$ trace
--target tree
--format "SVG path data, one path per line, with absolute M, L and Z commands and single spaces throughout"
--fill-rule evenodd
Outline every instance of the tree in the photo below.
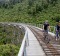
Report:
M 44 10 L 43 9 L 43 7 L 41 5 L 37 4 L 36 5 L 36 12 Z
M 33 2 L 32 0 L 28 0 L 28 5 L 31 6 L 32 6 Z
M 53 4 L 57 2 L 57 0 L 46 0 L 47 2 Z

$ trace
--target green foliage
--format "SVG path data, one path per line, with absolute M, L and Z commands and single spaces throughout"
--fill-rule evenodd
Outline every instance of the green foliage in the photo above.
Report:
M 9 25 L 5 24 L 1 24 L 0 22 L 0 56 L 9 56 L 7 55 L 12 56 L 17 56 L 19 49 L 23 39 L 24 33 L 23 34 L 24 30 L 22 27 L 22 29 L 17 26 Z
M 33 2 L 33 0 L 28 0 L 28 5 L 31 6 L 32 6 Z
M 52 20 L 56 20 L 54 21 L 59 22 L 60 20 L 60 16 L 59 16 L 52 17 Z
M 54 7 L 57 2 L 57 0 L 47 0 L 47 2 L 54 5 Z
M 7 55 L 12 56 L 17 56 L 18 55 L 19 47 L 11 44 L 8 44 L 4 45 L 0 45 L 0 56 L 9 56 Z
M 2 7 L 6 9 L 9 8 L 13 8 L 13 5 L 17 4 L 15 3 L 20 3 L 24 0 L 3 0 L 1 1 L 0 2 L 0 8 L 2 8 Z
M 0 10 L 0 21 L 9 22 L 15 22 L 28 23 L 43 23 L 46 19 L 50 21 L 48 22 L 52 25 L 55 25 L 56 23 L 55 24 L 56 20 L 56 19 L 51 20 L 53 19 L 51 18 L 56 18 L 58 15 L 60 18 L 60 5 L 59 7 L 60 3 L 60 0 L 55 0 L 57 1 L 54 0 L 52 1 L 54 2 L 55 1 L 56 2 L 54 6 L 53 5 L 53 4 L 49 2 L 53 0 L 50 0 L 22 0 L 24 1 L 19 3 L 15 3 L 15 4 L 14 6 L 13 1 L 15 2 L 14 0 L 10 0 L 10 5 L 8 2 L 9 6 L 6 6 L 6 8 L 1 7 Z M 4 4 L 4 6 L 5 6 L 5 5 Z M 11 7 L 10 8 L 10 6 L 11 6 Z M 7 8 L 9 9 L 6 9 Z
M 48 8 L 48 4 L 49 5 L 47 1 L 46 0 L 42 0 L 42 6 L 44 9 Z
M 41 5 L 37 4 L 36 5 L 36 12 L 42 11 L 43 9 L 43 7 Z

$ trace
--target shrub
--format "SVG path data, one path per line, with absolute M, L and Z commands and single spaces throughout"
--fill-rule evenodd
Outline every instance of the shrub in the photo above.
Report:
M 57 23 L 60 19 L 60 16 L 56 16 L 51 18 L 53 19 L 51 20 L 55 20 Z
M 47 1 L 42 1 L 42 5 L 44 9 L 48 8 L 48 4 Z
M 19 47 L 16 46 L 11 44 L 7 44 L 5 45 L 0 45 L 0 56 L 17 56 L 17 55 L 19 51 Z
M 43 7 L 41 5 L 37 4 L 36 5 L 36 12 L 44 10 L 43 9 Z
M 57 0 L 47 0 L 48 3 L 52 4 L 56 4 Z

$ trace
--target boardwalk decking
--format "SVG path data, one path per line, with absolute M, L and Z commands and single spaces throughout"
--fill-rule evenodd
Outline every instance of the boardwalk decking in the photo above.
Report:
M 26 51 L 27 56 L 45 56 L 45 54 L 43 50 L 38 41 L 32 32 L 27 28 L 27 29 L 29 33 L 28 34 L 29 38 L 28 36 L 29 44 L 29 46 L 27 46 Z

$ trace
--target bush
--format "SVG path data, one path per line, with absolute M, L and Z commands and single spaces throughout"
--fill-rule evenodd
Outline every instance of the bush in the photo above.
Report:
M 48 8 L 48 4 L 44 4 L 43 7 L 44 9 Z
M 36 7 L 32 7 L 30 10 L 29 8 L 27 12 L 29 13 L 27 14 L 31 14 L 33 16 L 37 15 L 36 14 Z
M 44 9 L 48 8 L 48 4 L 47 1 L 42 1 L 42 5 Z
M 32 0 L 28 0 L 28 5 L 31 6 L 32 6 L 33 2 Z
M 56 4 L 57 0 L 47 0 L 48 3 L 52 4 Z
M 59 16 L 52 17 L 52 20 L 56 20 L 54 21 L 59 22 L 60 20 L 60 16 Z
M 17 55 L 19 51 L 19 47 L 16 46 L 11 44 L 7 44 L 5 45 L 0 45 L 0 56 L 17 56 Z
M 37 4 L 36 5 L 36 12 L 44 10 L 43 9 L 43 7 L 41 5 Z

